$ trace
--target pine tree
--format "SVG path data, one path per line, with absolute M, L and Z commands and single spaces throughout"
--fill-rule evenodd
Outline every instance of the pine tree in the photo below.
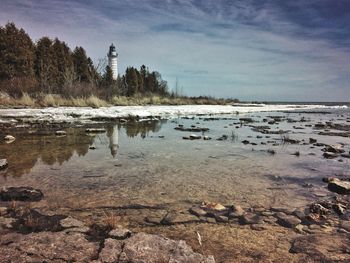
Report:
M 4 27 L 0 27 L 0 72 L 1 88 L 10 93 L 16 95 L 20 95 L 24 91 L 30 92 L 34 87 L 35 83 L 34 66 L 34 45 L 28 34 L 22 29 L 17 28 L 14 23 L 7 23 Z

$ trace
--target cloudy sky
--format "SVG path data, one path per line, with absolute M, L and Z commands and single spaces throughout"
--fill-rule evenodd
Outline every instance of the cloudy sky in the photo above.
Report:
M 210 95 L 218 97 L 232 97 L 244 100 L 323 101 L 350 101 L 350 0 L 156 0 L 71 0 L 1 0 L 0 17 L 0 25 L 12 21 L 27 31 L 35 41 L 42 36 L 57 37 L 65 41 L 73 48 L 77 45 L 83 46 L 94 61 L 105 56 L 110 42 L 116 43 L 119 55 L 119 70 L 123 73 L 128 65 L 139 67 L 143 64 L 148 65 L 151 70 L 158 70 L 168 82 L 170 88 L 174 88 L 176 79 L 186 95 Z

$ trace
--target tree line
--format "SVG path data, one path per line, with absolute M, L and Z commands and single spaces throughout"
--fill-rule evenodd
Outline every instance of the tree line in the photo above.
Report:
M 98 65 L 94 65 L 93 61 L 86 53 L 83 47 L 75 47 L 73 52 L 65 42 L 56 38 L 53 40 L 48 37 L 43 37 L 34 43 L 28 34 L 21 27 L 20 29 L 13 23 L 8 23 L 0 29 L 0 91 L 5 92 L 15 97 L 20 97 L 23 93 L 38 94 L 59 94 L 65 97 L 85 97 L 94 95 L 104 99 L 109 99 L 115 96 L 127 96 L 155 94 L 163 96 L 169 96 L 167 84 L 162 78 L 160 73 L 155 71 L 150 71 L 146 66 L 142 65 L 139 69 L 132 67 L 128 67 L 124 75 L 119 76 L 117 80 L 113 80 L 112 71 L 109 66 L 101 66 L 105 60 Z

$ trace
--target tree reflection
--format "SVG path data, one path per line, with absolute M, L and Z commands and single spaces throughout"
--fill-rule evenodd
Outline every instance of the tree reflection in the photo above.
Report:
M 67 136 L 62 137 L 58 137 L 54 135 L 34 135 L 16 136 L 17 138 L 15 142 L 10 144 L 0 144 L 0 158 L 7 158 L 9 165 L 6 175 L 15 176 L 20 176 L 23 174 L 29 173 L 36 163 L 39 160 L 48 165 L 53 165 L 57 163 L 60 165 L 64 162 L 67 161 L 75 154 L 79 156 L 84 156 L 89 150 L 89 146 L 93 144 L 94 136 L 87 136 L 83 129 L 67 129 Z
M 136 122 L 136 121 L 124 123 L 123 126 L 125 128 L 127 136 L 132 138 L 138 136 L 140 133 L 141 138 L 143 138 L 147 137 L 150 132 L 151 132 L 155 133 L 160 131 L 162 124 L 164 124 L 168 121 L 166 119 L 164 120 L 152 120 L 142 121 Z

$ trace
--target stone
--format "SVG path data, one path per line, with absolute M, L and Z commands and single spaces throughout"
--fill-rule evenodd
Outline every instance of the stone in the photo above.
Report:
M 190 134 L 189 136 L 190 140 L 195 140 L 203 138 L 199 135 L 194 134 Z
M 31 202 L 38 201 L 42 200 L 44 196 L 42 192 L 40 190 L 32 188 L 33 187 L 5 187 L 0 190 L 0 200 L 3 201 L 27 201 Z
M 189 210 L 190 213 L 194 215 L 199 217 L 202 216 L 206 216 L 207 214 L 207 212 L 202 209 L 198 207 L 191 207 Z
M 88 233 L 90 230 L 90 228 L 85 226 L 84 227 L 80 227 L 68 228 L 64 230 L 63 231 L 63 232 L 71 234 L 69 233 Z
M 286 214 L 292 214 L 295 210 L 294 208 L 282 207 L 274 206 L 270 208 L 272 210 L 270 211 L 277 212 L 282 212 Z
M 346 234 L 334 234 L 330 235 L 321 233 L 322 234 L 315 234 L 302 236 L 297 238 L 293 240 L 292 245 L 289 251 L 291 253 L 301 253 L 305 254 L 309 257 L 307 262 L 350 262 L 350 240 Z
M 341 221 L 340 226 L 341 228 L 346 230 L 346 231 L 350 232 L 350 221 Z
M 88 128 L 84 131 L 87 133 L 102 133 L 106 132 L 106 129 L 102 128 Z
M 99 261 L 105 263 L 110 263 L 121 262 L 119 261 L 118 261 L 121 254 L 123 250 L 122 247 L 122 242 L 120 242 L 114 239 L 110 238 L 109 238 L 104 241 L 104 245 L 102 250 L 99 255 Z
M 161 220 L 162 222 L 163 217 L 146 217 L 145 220 L 146 222 L 152 224 L 157 225 L 161 225 Z
M 123 242 L 123 252 L 126 254 L 122 257 L 126 257 L 127 262 L 190 262 L 215 263 L 214 257 L 210 256 L 205 256 L 198 253 L 193 252 L 192 248 L 186 244 L 186 242 L 181 240 L 179 241 L 172 240 L 161 236 L 142 233 L 139 233 L 124 241 Z M 125 260 L 122 261 L 126 262 Z
M 6 135 L 4 138 L 5 142 L 7 143 L 11 143 L 17 139 L 13 136 L 11 135 Z
M 219 215 L 215 217 L 215 218 L 217 222 L 226 223 L 229 221 L 229 218 L 225 216 Z
M 8 214 L 8 208 L 6 207 L 0 207 L 0 215 L 2 216 Z
M 316 143 L 317 141 L 317 139 L 311 138 L 309 138 L 309 143 L 312 144 Z
M 60 136 L 66 136 L 66 132 L 67 131 L 59 130 L 55 132 L 55 135 Z
M 222 211 L 227 209 L 226 207 L 218 203 L 210 202 L 203 202 L 201 206 L 202 208 L 210 210 Z
M 251 224 L 250 227 L 252 230 L 258 231 L 262 231 L 267 229 L 267 228 L 264 224 L 260 223 L 258 224 Z
M 12 224 L 16 221 L 14 218 L 4 217 L 0 217 L 0 226 L 2 226 L 8 228 L 12 228 Z
M 237 205 L 232 205 L 232 210 L 229 214 L 229 218 L 238 218 L 244 215 L 245 212 L 241 206 Z
M 242 224 L 258 224 L 262 223 L 262 220 L 259 215 L 257 215 L 253 213 L 247 212 L 249 213 L 246 213 L 242 216 L 240 221 L 241 221 Z
M 276 218 L 278 219 L 277 223 L 278 223 L 282 226 L 289 228 L 293 228 L 299 224 L 301 223 L 301 221 L 300 219 L 296 217 L 291 215 L 287 215 L 281 212 L 279 212 L 275 214 Z
M 333 159 L 339 156 L 338 155 L 337 153 L 329 152 L 324 152 L 323 155 L 324 158 L 329 159 Z
M 350 182 L 346 181 L 343 181 L 336 178 L 332 178 L 329 182 L 328 185 L 328 189 L 333 192 L 335 192 L 339 194 L 350 194 Z
M 203 139 L 206 140 L 211 140 L 212 138 L 208 136 L 203 136 Z
M 0 170 L 2 170 L 6 168 L 7 168 L 8 164 L 7 159 L 0 159 Z
M 64 228 L 77 228 L 84 227 L 85 225 L 84 223 L 78 220 L 71 217 L 67 217 L 67 218 L 60 220 L 60 225 Z
M 7 234 L 0 237 L 0 254 L 2 258 L 2 262 L 91 262 L 98 252 L 98 247 L 97 243 L 89 242 L 84 235 L 79 233 L 71 234 L 67 234 L 63 232 L 40 232 L 38 233 L 32 233 L 25 235 L 14 233 Z
M 132 232 L 128 229 L 122 228 L 118 228 L 111 230 L 108 234 L 111 238 L 118 239 L 125 239 L 131 236 Z
M 343 145 L 338 144 L 336 145 L 326 145 L 324 149 L 322 150 L 326 152 L 339 153 L 343 153 L 346 151 L 343 149 Z
M 199 220 L 199 218 L 198 217 L 191 214 L 186 214 L 173 212 L 170 212 L 161 220 L 161 224 L 166 225 L 182 224 L 189 223 L 198 222 Z

